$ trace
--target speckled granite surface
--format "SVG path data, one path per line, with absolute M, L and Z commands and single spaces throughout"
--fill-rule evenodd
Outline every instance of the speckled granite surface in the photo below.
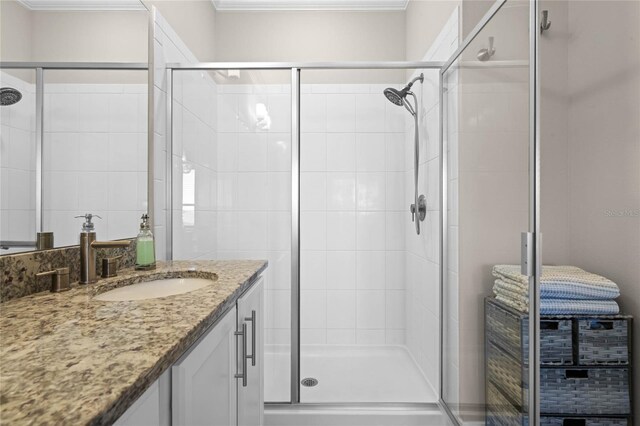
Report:
M 80 280 L 80 250 L 78 245 L 72 246 L 53 249 L 27 252 L 7 255 L 0 255 L 0 303 L 44 291 L 49 290 L 51 285 L 51 277 L 36 277 L 35 273 L 49 271 L 60 267 L 70 267 L 70 281 L 74 282 Z M 119 261 L 119 269 L 135 266 L 136 246 L 136 240 L 131 238 L 132 244 L 126 248 L 113 248 L 97 249 L 96 270 L 100 276 L 101 270 L 101 260 L 106 257 L 122 256 Z
M 266 261 L 189 261 L 159 262 L 157 270 L 144 272 L 129 270 L 121 271 L 119 276 L 88 286 L 74 286 L 71 291 L 60 293 L 39 293 L 0 304 L 0 419 L 3 424 L 111 424 L 169 367 L 225 312 L 234 304 L 237 298 L 267 266 Z M 215 279 L 215 284 L 184 294 L 140 301 L 116 302 L 101 302 L 91 299 L 95 295 L 123 285 L 155 279 L 162 277 L 193 277 Z

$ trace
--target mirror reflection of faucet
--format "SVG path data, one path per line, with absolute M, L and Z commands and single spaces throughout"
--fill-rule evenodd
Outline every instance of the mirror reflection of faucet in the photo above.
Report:
M 109 248 L 128 247 L 132 242 L 126 240 L 114 241 L 96 241 L 96 235 L 94 223 L 92 221 L 94 217 L 101 219 L 101 217 L 87 212 L 85 215 L 75 217 L 86 219 L 82 226 L 82 230 L 80 234 L 80 284 L 88 284 L 97 282 L 96 265 L 96 249 L 101 248 Z

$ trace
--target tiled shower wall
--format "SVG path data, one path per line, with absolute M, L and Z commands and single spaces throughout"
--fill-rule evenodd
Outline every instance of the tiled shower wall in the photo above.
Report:
M 440 347 L 439 334 L 439 288 L 440 254 L 439 250 L 440 180 L 439 75 L 438 70 L 426 70 L 413 73 L 412 78 L 419 72 L 424 72 L 424 84 L 412 86 L 420 102 L 419 119 L 420 141 L 419 182 L 419 194 L 426 195 L 427 213 L 425 220 L 421 224 L 421 234 L 417 235 L 408 211 L 410 204 L 414 203 L 414 166 L 413 149 L 414 145 L 413 122 L 407 121 L 406 135 L 405 184 L 405 197 L 403 207 L 403 218 L 406 246 L 406 256 L 404 265 L 406 288 L 405 316 L 406 326 L 406 345 L 430 384 L 437 391 L 439 379 L 439 351 Z M 458 46 L 458 11 L 456 8 L 423 59 L 427 61 L 445 61 L 454 53 Z
M 403 202 L 405 161 L 404 133 L 407 111 L 388 102 L 383 94 L 384 87 L 397 87 L 401 82 L 386 84 L 364 84 L 348 85 L 312 84 L 302 86 L 301 114 L 301 344 L 403 344 L 405 339 L 404 223 L 408 216 Z
M 19 90 L 23 96 L 21 101 L 11 106 L 0 106 L 0 174 L 1 195 L 0 206 L 0 240 L 35 241 L 35 89 L 34 85 L 3 71 L 0 75 L 1 87 L 12 87 Z M 2 255 L 11 252 L 3 250 Z

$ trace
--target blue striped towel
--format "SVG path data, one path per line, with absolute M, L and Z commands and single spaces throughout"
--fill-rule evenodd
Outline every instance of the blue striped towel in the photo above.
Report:
M 578 300 L 556 299 L 541 299 L 540 304 L 540 315 L 615 315 L 620 312 L 618 304 L 613 300 Z M 498 292 L 496 295 L 496 299 L 509 306 L 521 312 L 528 313 L 528 300 L 522 299 L 516 299 L 504 295 Z
M 543 266 L 540 287 L 541 298 L 556 299 L 577 299 L 600 300 L 615 299 L 621 294 L 617 285 L 609 279 L 596 274 L 590 273 L 574 266 Z M 493 276 L 506 283 L 511 285 L 511 290 L 525 297 L 528 297 L 528 278 L 520 273 L 520 265 L 495 265 L 493 269 Z

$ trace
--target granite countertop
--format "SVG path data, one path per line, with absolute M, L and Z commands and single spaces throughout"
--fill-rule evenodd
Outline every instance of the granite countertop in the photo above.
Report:
M 159 262 L 156 271 L 121 270 L 118 277 L 106 279 L 87 286 L 74 286 L 70 291 L 59 293 L 39 293 L 0 304 L 0 422 L 8 424 L 109 424 L 113 422 L 221 316 L 234 304 L 237 298 L 266 267 L 267 261 L 187 261 Z M 215 278 L 215 283 L 191 292 L 162 298 L 121 302 L 102 302 L 93 300 L 93 296 L 117 287 L 138 282 L 171 277 Z

